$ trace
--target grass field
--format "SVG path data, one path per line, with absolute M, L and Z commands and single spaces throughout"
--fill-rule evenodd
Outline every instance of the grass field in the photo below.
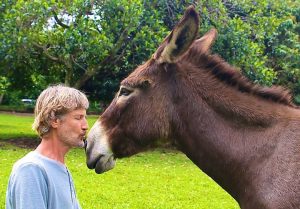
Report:
M 113 170 L 101 175 L 97 175 L 94 171 L 87 169 L 85 162 L 85 155 L 83 149 L 73 149 L 67 156 L 67 165 L 71 171 L 74 179 L 78 197 L 83 209 L 122 209 L 126 208 L 139 209 L 159 209 L 177 208 L 217 209 L 239 209 L 237 203 L 221 188 L 195 166 L 186 156 L 179 152 L 172 150 L 159 149 L 136 155 L 130 158 L 117 160 L 117 165 Z M 22 149 L 3 142 L 10 138 L 27 137 L 35 137 L 36 135 L 31 130 L 31 124 L 34 116 L 20 116 L 0 113 L 0 208 L 4 208 L 5 200 L 5 193 L 8 179 L 13 163 L 18 159 L 31 150 L 27 149 Z M 96 119 L 96 117 L 89 117 L 89 121 L 90 127 Z

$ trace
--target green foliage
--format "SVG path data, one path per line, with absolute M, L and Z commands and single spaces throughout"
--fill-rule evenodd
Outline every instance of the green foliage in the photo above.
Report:
M 3 94 L 5 94 L 6 93 L 8 88 L 10 84 L 7 77 L 1 76 L 0 77 L 0 95 Z
M 22 92 L 23 91 L 17 90 L 14 91 L 4 95 L 3 104 L 8 104 L 14 106 L 20 106 L 22 105 L 20 97 L 21 98 L 23 97 Z
M 0 111 L 9 112 L 27 113 L 33 113 L 34 111 L 34 105 L 27 105 L 21 104 L 17 105 L 13 105 L 9 104 L 11 105 L 0 105 Z
M 126 32 L 128 34 L 127 38 L 127 42 L 122 45 L 120 51 L 115 54 L 119 59 L 111 63 L 107 63 L 107 65 L 102 67 L 105 69 L 100 73 L 96 74 L 89 82 L 85 84 L 85 90 L 90 93 L 92 98 L 101 98 L 102 101 L 110 101 L 119 87 L 120 80 L 127 76 L 131 71 L 144 61 L 148 59 L 155 50 L 159 44 L 167 34 L 167 30 L 162 22 L 160 12 L 154 9 L 156 4 L 153 2 L 144 1 L 140 6 L 140 11 L 139 15 L 134 21 L 130 20 L 136 25 L 131 30 Z M 108 14 L 115 16 L 115 12 L 110 11 Z M 109 16 L 106 17 L 112 21 L 115 18 Z M 112 6 L 113 10 L 120 7 Z M 111 33 L 117 36 L 121 33 Z M 127 17 L 131 19 L 135 16 Z
M 217 42 L 214 47 L 214 51 L 219 54 L 227 61 L 232 64 L 241 68 L 241 69 L 248 78 L 256 83 L 269 86 L 273 84 L 278 84 L 283 85 L 291 89 L 294 94 L 299 94 L 299 83 L 300 55 L 299 32 L 297 32 L 299 25 L 299 14 L 300 2 L 294 1 L 285 1 L 279 0 L 270 2 L 266 0 L 253 2 L 254 1 L 237 1 L 233 0 L 222 3 L 213 0 L 211 1 L 204 1 L 200 7 L 200 11 L 202 10 L 204 27 L 201 31 L 205 31 L 212 25 L 218 29 L 219 35 Z
M 216 0 L 195 1 L 163 0 L 148 1 L 136 0 L 132 1 L 120 0 L 90 1 L 83 0 L 69 1 L 22 1 L 5 0 L 0 6 L 0 76 L 6 77 L 11 85 L 7 86 L 7 91 L 11 92 L 20 90 L 34 99 L 49 83 L 63 83 L 83 89 L 94 100 L 110 101 L 117 89 L 121 80 L 138 65 L 149 58 L 169 31 L 176 23 L 182 15 L 187 6 L 194 4 L 199 12 L 201 17 L 200 33 L 203 34 L 214 26 L 219 32 L 219 36 L 213 48 L 214 52 L 219 54 L 227 61 L 238 68 L 250 79 L 256 83 L 269 86 L 273 84 L 279 84 L 290 88 L 295 95 L 300 94 L 300 46 L 299 42 L 300 24 L 300 2 L 291 0 L 279 0 L 271 1 L 267 0 L 255 1 L 245 0 L 241 1 L 233 0 L 222 1 Z
M 262 47 L 256 42 L 248 38 L 252 32 L 251 31 L 251 26 L 246 24 L 239 18 L 235 18 L 230 21 L 226 27 L 219 36 L 218 42 L 216 44 L 214 49 L 226 60 L 235 66 L 239 66 L 242 70 L 252 81 L 266 85 L 272 85 L 275 75 L 277 74 L 265 65 L 267 58 L 264 54 Z
M 0 74 L 8 75 L 15 89 L 24 89 L 24 84 L 32 95 L 36 95 L 50 83 L 64 83 L 81 89 L 86 85 L 85 89 L 92 94 L 98 96 L 95 88 L 102 89 L 104 79 L 119 81 L 120 71 L 123 75 L 143 60 L 149 57 L 149 55 L 157 45 L 166 32 L 158 12 L 151 9 L 152 5 L 139 0 L 129 1 L 124 0 L 102 1 L 96 1 L 92 3 L 84 0 L 80 0 L 69 2 L 44 1 L 18 1 L 5 5 L 3 17 L 6 20 L 1 22 L 0 51 Z M 92 77 L 94 81 L 91 87 L 86 83 Z M 147 11 L 144 6 L 148 7 Z
M 295 103 L 299 105 L 300 105 L 300 95 L 299 94 L 295 96 Z

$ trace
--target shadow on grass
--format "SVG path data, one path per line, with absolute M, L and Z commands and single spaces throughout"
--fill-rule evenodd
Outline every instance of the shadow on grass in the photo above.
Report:
M 40 139 L 36 138 L 12 138 L 14 139 L 10 139 L 2 141 L 1 140 L 0 147 L 5 146 L 5 144 L 10 144 L 20 148 L 31 149 L 35 149 L 38 145 L 40 143 Z

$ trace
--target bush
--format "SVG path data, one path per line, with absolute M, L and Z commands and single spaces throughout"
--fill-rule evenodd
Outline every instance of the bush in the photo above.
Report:
M 29 113 L 33 113 L 34 112 L 34 108 L 33 106 L 17 105 L 0 105 L 0 111 L 15 112 Z
M 294 100 L 297 105 L 300 105 L 300 94 L 299 94 L 295 96 Z

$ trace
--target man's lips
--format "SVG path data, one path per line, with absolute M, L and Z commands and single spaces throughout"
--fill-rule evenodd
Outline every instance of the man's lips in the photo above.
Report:
M 81 134 L 79 135 L 81 140 L 84 141 L 86 140 L 86 133 Z

